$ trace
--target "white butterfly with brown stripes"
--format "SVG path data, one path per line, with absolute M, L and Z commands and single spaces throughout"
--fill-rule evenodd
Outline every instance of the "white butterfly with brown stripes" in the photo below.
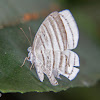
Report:
M 75 49 L 78 43 L 79 35 L 78 28 L 74 19 L 70 11 L 68 10 L 64 10 L 60 12 L 58 12 L 56 11 L 52 13 L 44 20 L 36 34 L 35 38 L 34 39 L 32 47 L 29 47 L 28 50 L 28 57 L 25 58 L 25 62 L 27 60 L 31 62 L 32 64 L 31 69 L 33 65 L 34 64 L 39 78 L 42 83 L 44 79 L 44 74 L 46 74 L 51 84 L 55 86 L 59 84 L 55 78 L 55 77 L 60 78 L 60 75 L 62 75 L 66 77 L 70 80 L 73 80 L 76 76 L 79 71 L 79 69 L 77 68 L 75 68 L 79 66 L 79 58 L 77 54 L 72 51 L 71 50 L 71 49 Z

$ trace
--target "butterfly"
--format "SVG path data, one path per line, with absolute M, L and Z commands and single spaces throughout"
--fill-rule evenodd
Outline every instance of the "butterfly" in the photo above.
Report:
M 76 48 L 78 43 L 79 35 L 79 33 L 77 25 L 70 11 L 66 9 L 66 10 L 61 11 L 59 12 L 55 11 L 48 15 L 39 28 L 36 34 L 34 39 L 33 44 L 32 46 L 28 48 L 28 57 L 26 57 L 23 64 L 24 64 L 26 60 L 30 61 L 32 64 L 31 68 L 32 68 L 34 63 L 37 73 L 37 74 L 41 82 L 43 82 L 44 78 L 44 74 L 47 75 L 48 78 L 51 84 L 54 86 L 58 85 L 58 83 L 56 79 L 57 78 L 61 79 L 60 76 L 61 75 L 62 75 L 69 79 L 70 81 L 74 79 L 77 75 L 79 71 L 79 69 L 77 68 L 80 64 L 79 63 L 79 58 L 77 54 L 72 51 L 71 50 Z

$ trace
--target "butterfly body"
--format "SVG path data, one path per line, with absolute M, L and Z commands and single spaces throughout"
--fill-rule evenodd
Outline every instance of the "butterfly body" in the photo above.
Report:
M 61 12 L 54 12 L 52 13 L 44 20 L 36 34 L 35 38 L 34 39 L 33 46 L 28 48 L 29 54 L 28 53 L 29 60 L 32 64 L 35 63 L 35 67 L 39 78 L 42 83 L 44 79 L 44 74 L 46 74 L 51 84 L 55 86 L 59 84 L 58 83 L 55 77 L 60 78 L 60 75 L 62 75 L 66 77 L 70 80 L 73 80 L 76 76 L 79 71 L 79 69 L 73 66 L 79 66 L 79 58 L 77 54 L 70 50 L 76 48 L 78 41 L 79 36 L 78 31 L 78 29 L 75 21 L 74 20 L 74 19 L 69 11 L 70 10 L 65 10 Z

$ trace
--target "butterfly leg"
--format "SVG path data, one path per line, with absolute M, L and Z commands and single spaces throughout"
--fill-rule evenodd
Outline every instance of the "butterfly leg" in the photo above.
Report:
M 24 66 L 25 62 L 27 61 L 25 60 L 29 60 L 29 57 L 27 57 L 25 58 L 23 63 L 20 67 Z
M 35 63 L 31 63 L 33 64 L 31 65 L 30 70 L 35 67 L 32 65 Z

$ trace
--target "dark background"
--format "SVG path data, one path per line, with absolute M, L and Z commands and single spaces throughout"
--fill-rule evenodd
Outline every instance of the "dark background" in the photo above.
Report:
M 17 100 L 23 100 L 21 99 L 26 100 L 62 100 L 60 99 L 67 100 L 67 99 L 74 100 L 99 100 L 100 98 L 100 82 L 99 80 L 98 84 L 95 85 L 95 86 L 87 88 L 85 87 L 81 87 L 71 88 L 65 91 L 57 92 L 59 93 L 49 92 L 39 93 L 35 92 L 25 93 L 24 94 L 18 93 L 8 93 L 2 94 L 2 98 L 1 96 L 0 100 L 14 100 L 12 99 Z

